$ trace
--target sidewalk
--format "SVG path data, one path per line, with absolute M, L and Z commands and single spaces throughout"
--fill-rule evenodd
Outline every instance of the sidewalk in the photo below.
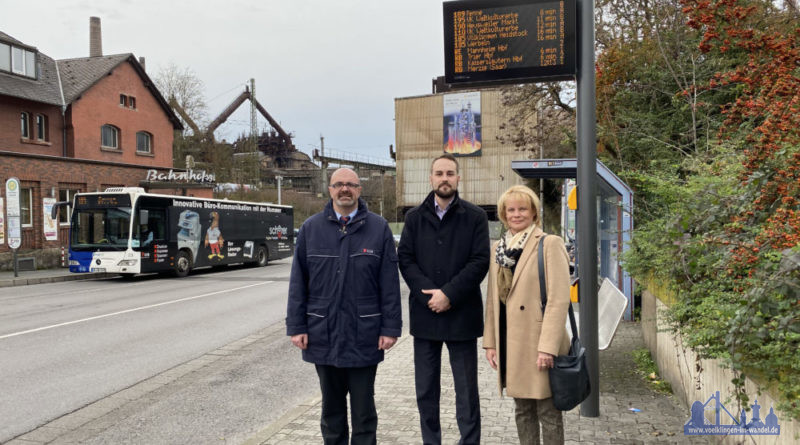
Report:
M 566 443 L 642 444 L 713 443 L 712 439 L 704 437 L 687 437 L 683 435 L 683 426 L 690 416 L 688 410 L 682 407 L 676 398 L 651 391 L 641 377 L 636 374 L 631 352 L 644 346 L 639 323 L 621 322 L 610 349 L 600 352 L 600 416 L 596 418 L 581 417 L 579 407 L 564 415 Z M 379 365 L 375 391 L 379 418 L 377 442 L 392 444 L 419 444 L 420 440 L 413 374 L 413 340 L 406 334 L 387 355 L 385 361 Z M 481 349 L 479 355 L 479 380 L 480 384 L 483 444 L 518 444 L 513 412 L 513 399 L 498 397 L 496 386 L 496 374 L 488 365 Z M 303 444 L 316 445 L 322 443 L 319 424 L 320 414 L 320 399 L 316 397 L 297 407 L 247 441 L 244 445 Z M 441 416 L 443 443 L 456 443 L 459 437 L 455 416 L 454 390 L 446 351 L 443 347 Z M 637 408 L 640 412 L 633 412 L 629 408 Z
M 117 276 L 116 274 L 100 273 L 71 273 L 68 268 L 57 268 L 53 269 L 45 269 L 33 271 L 18 271 L 16 278 L 13 271 L 0 271 L 0 288 L 25 285 L 77 280 L 94 279 Z

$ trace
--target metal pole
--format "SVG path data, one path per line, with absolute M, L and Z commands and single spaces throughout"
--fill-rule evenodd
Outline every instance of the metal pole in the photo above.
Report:
M 281 184 L 283 177 L 281 176 L 275 176 L 276 181 L 277 181 L 278 201 L 278 205 L 281 205 L 282 201 L 281 196 Z
M 384 196 L 384 190 L 385 174 L 385 170 L 380 170 L 381 190 L 380 211 L 380 215 L 383 216 Z
M 596 164 L 596 134 L 595 57 L 594 0 L 577 0 L 578 20 L 577 97 L 577 161 L 578 211 L 577 220 L 579 270 L 580 327 L 580 337 L 586 350 L 592 390 L 591 394 L 581 405 L 581 415 L 587 417 L 599 417 L 599 373 L 597 275 L 597 251 Z
M 18 277 L 18 269 L 17 252 L 17 248 L 13 249 L 13 254 L 14 272 L 14 276 L 15 278 Z
M 542 121 L 542 112 L 543 100 L 540 98 L 537 102 L 537 136 L 539 140 L 540 150 L 540 159 L 544 159 L 544 147 Z M 538 219 L 543 229 L 544 229 L 544 178 L 540 178 L 539 184 L 540 214 Z
M 324 143 L 324 138 L 321 134 L 320 139 L 321 144 L 320 151 L 322 159 L 321 164 L 321 189 L 323 196 L 324 196 L 328 187 L 327 169 L 327 161 L 325 160 Z

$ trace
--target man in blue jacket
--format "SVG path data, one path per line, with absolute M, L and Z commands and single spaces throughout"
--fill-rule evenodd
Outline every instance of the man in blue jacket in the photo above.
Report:
M 287 331 L 293 344 L 302 350 L 303 360 L 315 364 L 319 378 L 322 395 L 321 429 L 325 444 L 347 444 L 349 435 L 347 420 L 347 395 L 350 395 L 352 423 L 351 444 L 376 444 L 377 416 L 374 400 L 374 383 L 378 363 L 384 359 L 384 351 L 392 347 L 401 333 L 402 324 L 398 268 L 393 236 L 385 219 L 367 210 L 366 202 L 360 199 L 359 177 L 350 169 L 342 168 L 335 171 L 331 177 L 329 188 L 331 200 L 322 211 L 308 218 L 299 230 L 291 273 L 286 323 Z
M 454 381 L 456 398 L 456 415 L 461 437 L 458 444 L 478 444 L 480 440 L 480 410 L 477 375 L 477 338 L 483 334 L 483 304 L 480 285 L 489 268 L 490 251 L 487 215 L 484 210 L 460 198 L 457 191 L 459 179 L 457 160 L 451 154 L 444 154 L 433 160 L 430 179 L 433 190 L 421 204 L 408 212 L 398 249 L 401 272 L 409 288 L 410 331 L 414 338 L 415 383 L 423 444 L 441 444 L 440 409 L 440 394 L 441 352 L 443 343 L 447 344 Z

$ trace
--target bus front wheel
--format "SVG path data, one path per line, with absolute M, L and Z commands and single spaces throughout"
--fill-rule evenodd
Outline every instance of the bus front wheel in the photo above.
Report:
M 259 267 L 263 267 L 267 266 L 268 262 L 268 253 L 267 249 L 263 246 L 259 246 L 257 250 L 256 255 L 256 265 Z
M 179 251 L 175 260 L 173 273 L 177 277 L 186 277 L 191 269 L 192 263 L 191 258 L 188 252 L 184 251 Z

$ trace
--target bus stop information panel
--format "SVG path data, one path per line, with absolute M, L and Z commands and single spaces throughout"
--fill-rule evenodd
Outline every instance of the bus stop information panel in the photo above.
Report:
M 575 33 L 575 0 L 462 0 L 443 3 L 445 55 L 445 81 L 449 84 L 488 84 L 521 83 L 526 81 L 565 80 L 574 78 L 576 54 Z

